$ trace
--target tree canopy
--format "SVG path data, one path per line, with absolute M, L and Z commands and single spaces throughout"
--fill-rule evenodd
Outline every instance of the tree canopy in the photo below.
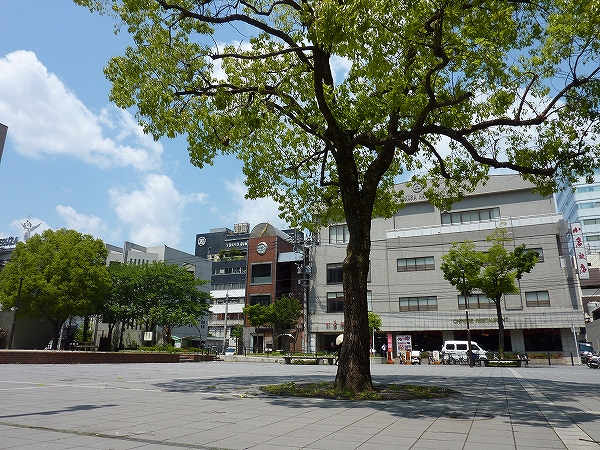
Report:
M 243 161 L 249 198 L 270 196 L 280 203 L 282 216 L 297 227 L 315 228 L 335 222 L 347 222 L 350 237 L 344 263 L 345 335 L 335 385 L 356 391 L 372 389 L 368 352 L 367 281 L 372 215 L 391 216 L 402 203 L 402 193 L 393 188 L 400 175 L 420 184 L 431 202 L 448 209 L 451 203 L 487 179 L 490 168 L 516 170 L 546 194 L 579 176 L 591 176 L 600 161 L 597 141 L 599 129 L 600 17 L 598 1 L 569 0 L 487 0 L 341 1 L 326 0 L 244 1 L 218 0 L 74 0 L 90 9 L 114 15 L 134 38 L 134 45 L 110 61 L 104 72 L 113 85 L 110 98 L 121 108 L 136 107 L 139 120 L 153 137 L 187 135 L 191 163 L 201 167 L 212 162 L 218 153 L 233 154 Z
M 464 298 L 466 308 L 468 307 L 469 297 L 474 291 L 479 291 L 494 302 L 496 309 L 499 328 L 499 352 L 502 356 L 504 352 L 504 325 L 501 304 L 502 297 L 506 294 L 518 294 L 519 290 L 516 281 L 520 279 L 524 273 L 530 273 L 538 260 L 539 254 L 535 251 L 526 249 L 525 243 L 516 247 L 511 251 L 507 251 L 506 244 L 511 241 L 505 228 L 498 228 L 485 239 L 492 244 L 489 248 L 479 252 L 473 242 L 454 243 L 448 253 L 442 256 L 443 262 L 440 267 L 444 274 L 444 278 L 454 285 Z
M 199 319 L 209 311 L 209 294 L 198 290 L 198 286 L 206 282 L 198 279 L 184 267 L 163 262 L 154 262 L 147 264 L 111 264 L 109 268 L 112 281 L 112 286 L 110 293 L 103 306 L 103 320 L 113 326 L 117 323 L 123 324 L 137 322 L 143 324 L 146 330 L 153 330 L 157 325 L 162 327 L 165 341 L 170 343 L 173 327 L 189 325 L 197 325 Z M 113 329 L 109 328 L 109 337 Z
M 102 240 L 72 230 L 61 229 L 57 230 L 47 230 L 40 234 L 32 236 L 25 242 L 19 242 L 13 252 L 9 261 L 0 273 L 0 299 L 3 309 L 10 309 L 16 305 L 19 284 L 22 279 L 18 310 L 18 314 L 46 317 L 52 323 L 54 330 L 52 349 L 57 349 L 61 326 L 70 317 L 91 315 L 97 313 L 110 287 L 110 281 L 106 266 L 107 250 Z

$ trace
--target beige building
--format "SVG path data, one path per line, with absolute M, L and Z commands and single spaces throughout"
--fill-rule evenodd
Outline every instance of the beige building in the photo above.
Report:
M 501 226 L 506 227 L 514 245 L 525 244 L 541 253 L 540 260 L 531 273 L 525 274 L 520 282 L 520 295 L 505 295 L 502 301 L 505 329 L 505 350 L 524 352 L 561 352 L 567 357 L 572 353 L 576 354 L 576 341 L 585 330 L 584 316 L 577 285 L 568 255 L 568 227 L 557 212 L 552 196 L 543 197 L 533 192 L 533 186 L 515 175 L 498 175 L 453 206 L 451 211 L 442 211 L 429 204 L 419 190 L 398 186 L 405 194 L 406 206 L 389 219 L 373 219 L 371 232 L 372 248 L 370 257 L 369 308 L 382 319 L 382 332 L 375 336 L 374 348 L 379 349 L 390 333 L 395 344 L 409 335 L 414 349 L 437 350 L 445 340 L 466 339 L 466 315 L 464 300 L 455 287 L 444 279 L 440 266 L 442 258 L 454 242 L 473 241 L 482 250 L 487 247 L 486 236 Z M 314 250 L 314 268 L 311 282 L 308 321 L 310 348 L 319 350 L 334 347 L 336 336 L 343 332 L 343 296 L 341 278 L 348 232 L 343 223 L 320 230 L 320 244 Z M 498 349 L 498 323 L 494 302 L 475 292 L 469 299 L 469 321 L 472 339 L 487 349 Z

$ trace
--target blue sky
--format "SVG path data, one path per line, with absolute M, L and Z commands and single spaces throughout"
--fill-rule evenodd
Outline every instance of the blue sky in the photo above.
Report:
M 213 165 L 200 170 L 190 164 L 184 139 L 154 141 L 142 133 L 130 111 L 119 110 L 107 100 L 111 86 L 102 73 L 111 56 L 120 55 L 131 41 L 127 33 L 114 34 L 112 20 L 77 5 L 70 0 L 19 0 L 0 2 L 0 122 L 9 127 L 0 167 L 0 238 L 15 236 L 23 239 L 23 223 L 29 218 L 33 225 L 41 224 L 35 233 L 48 229 L 69 228 L 98 237 L 111 244 L 121 246 L 125 240 L 146 246 L 165 245 L 193 253 L 196 234 L 246 221 L 252 226 L 267 221 L 280 228 L 287 227 L 277 216 L 277 207 L 271 200 L 245 201 L 241 163 L 231 157 L 220 157 Z

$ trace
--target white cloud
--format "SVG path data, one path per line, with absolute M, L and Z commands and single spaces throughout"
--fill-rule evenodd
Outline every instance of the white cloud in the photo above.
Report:
M 285 229 L 290 227 L 282 220 L 278 216 L 279 212 L 277 203 L 269 198 L 265 198 L 253 200 L 244 198 L 248 190 L 241 179 L 237 179 L 233 181 L 225 181 L 225 188 L 230 194 L 230 199 L 235 210 L 229 213 L 224 214 L 220 211 L 212 210 L 221 216 L 223 221 L 230 223 L 237 223 L 248 222 L 253 226 L 263 222 L 267 222 L 279 229 Z
M 103 220 L 93 215 L 89 216 L 83 214 L 77 213 L 75 209 L 69 206 L 58 205 L 55 209 L 61 217 L 66 223 L 65 227 L 85 234 L 89 234 L 96 238 L 101 238 L 106 241 L 110 241 L 116 238 L 118 234 L 115 230 L 110 231 Z
M 340 82 L 344 80 L 348 75 L 352 67 L 352 62 L 350 59 L 336 55 L 332 55 L 331 61 L 331 65 L 333 73 L 334 78 Z
M 186 205 L 191 202 L 204 202 L 204 194 L 195 194 L 183 195 L 177 191 L 172 180 L 167 175 L 150 174 L 145 178 L 141 189 L 128 192 L 116 188 L 109 190 L 112 205 L 120 220 L 130 227 L 129 236 L 130 240 L 141 245 L 148 246 L 165 245 L 177 247 L 181 239 L 184 216 L 183 212 Z
M 71 156 L 103 168 L 119 166 L 131 166 L 142 171 L 158 167 L 163 150 L 162 145 L 144 134 L 129 112 L 112 107 L 104 108 L 98 116 L 86 107 L 62 82 L 57 76 L 49 72 L 32 51 L 16 51 L 0 59 L 0 117 L 4 117 L 10 129 L 9 138 L 14 141 L 16 150 L 20 153 L 32 158 L 40 158 L 45 154 Z M 114 134 L 115 138 L 107 137 L 107 132 Z

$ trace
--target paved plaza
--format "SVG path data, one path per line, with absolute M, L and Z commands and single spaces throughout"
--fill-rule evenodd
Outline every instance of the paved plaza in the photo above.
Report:
M 258 393 L 257 387 L 266 384 L 333 380 L 337 367 L 325 365 L 286 365 L 272 363 L 220 362 L 202 363 L 93 365 L 0 365 L 0 449 L 132 449 L 155 450 L 184 449 L 243 449 L 266 450 L 307 449 L 315 450 L 470 449 L 598 449 L 600 438 L 600 371 L 581 366 L 536 366 L 520 368 L 503 368 L 456 366 L 411 366 L 376 364 L 371 367 L 375 383 L 405 383 L 444 386 L 460 391 L 460 396 L 441 400 L 399 401 L 354 401 L 269 397 Z

